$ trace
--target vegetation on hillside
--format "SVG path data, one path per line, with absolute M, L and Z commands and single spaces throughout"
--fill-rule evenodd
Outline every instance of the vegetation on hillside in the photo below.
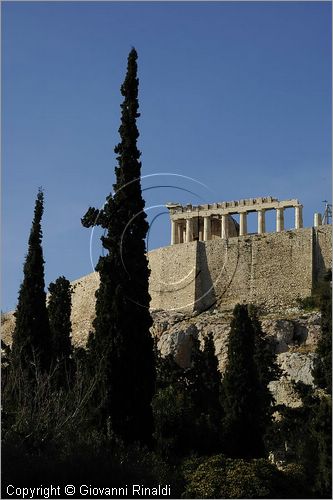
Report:
M 275 433 L 275 442 L 277 446 L 284 446 L 288 451 L 288 459 L 300 465 L 304 473 L 306 489 L 311 498 L 331 498 L 332 480 L 332 387 L 331 383 L 332 369 L 332 327 L 332 307 L 331 272 L 329 272 L 320 288 L 321 292 L 318 298 L 321 311 L 321 335 L 317 346 L 313 372 L 315 387 L 299 383 L 294 386 L 302 401 L 302 406 L 297 408 L 281 408 L 281 420 L 276 424 Z

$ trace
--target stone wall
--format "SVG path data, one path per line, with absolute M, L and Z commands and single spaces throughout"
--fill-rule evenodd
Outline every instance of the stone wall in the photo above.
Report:
M 227 239 L 217 239 L 204 242 L 194 242 L 157 249 L 149 254 L 149 260 L 152 271 L 150 287 L 152 298 L 152 309 L 179 310 L 190 312 L 194 310 L 202 311 L 210 307 L 231 308 L 238 302 L 254 303 L 267 310 L 293 305 L 298 297 L 303 298 L 310 295 L 315 283 L 331 265 L 331 226 L 321 226 L 317 229 L 309 228 L 257 235 L 248 235 Z
M 149 266 L 151 270 L 149 289 L 151 297 L 151 309 L 163 309 L 171 311 L 179 309 L 188 310 L 193 310 L 193 304 L 195 295 L 196 281 L 196 264 L 197 242 L 190 242 L 161 248 L 149 252 Z
M 236 302 L 254 303 L 268 310 L 285 305 L 291 305 L 297 297 L 305 297 L 311 295 L 312 283 L 312 233 L 308 228 L 278 233 L 269 233 L 262 235 L 245 236 L 229 239 L 227 244 L 222 241 L 218 242 L 207 242 L 206 249 L 207 266 L 210 272 L 218 304 L 222 306 L 233 306 Z
M 330 225 L 323 225 L 316 228 L 311 228 L 230 238 L 228 240 L 218 239 L 202 242 L 198 241 L 165 247 L 149 252 L 151 309 L 189 313 L 210 309 L 229 310 L 238 302 L 253 303 L 261 306 L 263 313 L 281 309 L 285 310 L 294 304 L 297 297 L 306 297 L 310 295 L 313 288 L 332 264 L 332 234 Z M 95 292 L 99 284 L 99 273 L 92 273 L 73 282 L 72 315 L 73 332 L 80 332 L 75 344 L 84 346 L 95 315 Z M 4 341 L 10 343 L 14 324 L 13 313 L 2 314 L 2 334 Z

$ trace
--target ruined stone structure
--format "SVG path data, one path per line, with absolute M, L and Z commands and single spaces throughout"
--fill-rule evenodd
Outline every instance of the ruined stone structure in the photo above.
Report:
M 171 220 L 171 246 L 162 248 L 149 252 L 151 305 L 152 309 L 159 309 L 171 311 L 178 310 L 185 312 L 202 311 L 210 308 L 227 309 L 231 308 L 237 303 L 254 303 L 264 311 L 291 306 L 300 298 L 310 296 L 314 288 L 326 270 L 331 267 L 331 225 L 321 225 L 320 217 L 315 213 L 315 228 L 303 228 L 302 206 L 297 199 L 280 201 L 272 197 L 266 197 L 196 206 L 188 205 L 184 206 L 174 203 L 167 204 Z M 284 231 L 284 211 L 287 207 L 295 210 L 295 229 Z M 265 212 L 273 209 L 276 213 L 276 231 L 267 234 L 265 224 Z M 251 212 L 258 212 L 258 231 L 254 234 L 247 234 L 247 215 Z M 236 213 L 239 217 L 239 225 L 233 217 Z
M 229 237 L 239 236 L 243 236 L 247 234 L 247 213 L 256 212 L 258 216 L 258 228 L 257 233 L 262 234 L 266 232 L 265 221 L 265 212 L 273 209 L 276 213 L 276 232 L 280 232 L 284 230 L 284 210 L 287 208 L 294 208 L 295 212 L 295 229 L 299 229 L 303 227 L 302 206 L 297 199 L 281 201 L 270 196 L 247 199 L 242 199 L 238 201 L 225 202 L 195 206 L 189 205 L 183 206 L 177 203 L 169 203 L 166 205 L 169 210 L 171 221 L 171 245 L 178 243 L 190 242 L 198 240 L 203 241 L 219 238 L 225 239 Z M 239 224 L 230 216 L 239 214 Z M 318 217 L 317 226 L 321 222 Z

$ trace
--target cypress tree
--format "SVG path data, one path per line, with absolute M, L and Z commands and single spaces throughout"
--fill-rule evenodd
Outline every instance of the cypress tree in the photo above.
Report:
M 41 223 L 44 207 L 44 195 L 40 188 L 37 196 L 34 213 L 34 217 L 30 234 L 27 254 L 24 266 L 24 277 L 19 291 L 18 304 L 15 314 L 16 322 L 13 334 L 13 346 L 12 346 L 14 366 L 19 367 L 33 379 L 36 374 L 36 368 L 44 371 L 49 369 L 51 349 L 50 340 L 50 332 L 46 304 L 46 298 L 44 276 L 44 263 L 42 247 L 42 234 Z
M 260 426 L 261 433 L 265 441 L 272 439 L 272 416 L 276 408 L 273 395 L 268 386 L 271 381 L 280 379 L 282 372 L 276 361 L 276 355 L 273 347 L 266 337 L 262 329 L 261 324 L 258 318 L 256 308 L 251 305 L 248 310 L 255 335 L 254 361 L 257 369 L 258 381 L 259 383 L 256 403 L 257 407 L 258 422 Z
M 163 358 L 158 351 L 156 346 L 155 351 L 156 379 L 156 390 L 163 389 L 171 385 L 177 385 L 183 377 L 184 369 L 179 366 L 174 359 L 173 355 L 169 354 Z
M 208 414 L 212 420 L 216 423 L 216 415 L 220 413 L 220 400 L 221 376 L 218 367 L 218 360 L 215 354 L 215 348 L 212 334 L 209 334 L 204 340 L 204 347 L 202 351 L 200 348 L 200 343 L 197 338 L 193 338 L 192 352 L 191 357 L 191 369 L 188 374 L 188 382 L 192 388 L 192 397 L 194 405 L 198 410 L 198 414 Z
M 220 402 L 221 380 L 221 376 L 218 367 L 218 360 L 215 354 L 215 348 L 212 334 L 209 334 L 204 340 L 204 347 L 201 351 L 199 340 L 194 337 L 193 341 L 191 361 L 192 366 L 187 376 L 187 383 L 193 410 L 193 423 L 195 427 L 192 432 L 195 437 L 195 451 L 204 454 L 209 454 L 215 452 L 220 451 L 220 426 L 222 415 L 222 410 Z
M 221 376 L 218 365 L 218 359 L 216 355 L 214 341 L 211 332 L 204 340 L 204 347 L 203 351 L 204 361 L 204 368 L 203 374 L 204 384 L 207 389 L 207 394 L 210 402 L 209 406 L 215 409 L 215 411 L 220 411 L 220 406 Z
M 228 347 L 228 361 L 222 384 L 222 403 L 224 412 L 223 423 L 223 444 L 225 451 L 229 456 L 237 458 L 256 458 L 264 456 L 264 450 L 263 435 L 261 425 L 261 410 L 259 405 L 261 397 L 260 393 L 261 388 L 259 372 L 255 362 L 255 331 L 248 313 L 247 305 L 238 305 L 234 308 Z
M 309 475 L 313 477 L 313 489 L 319 498 L 331 498 L 332 492 L 332 401 L 331 397 L 327 395 L 316 399 L 312 412 L 310 412 L 309 427 L 309 437 L 304 440 L 306 443 L 312 439 L 314 453 L 307 463 L 308 467 Z
M 71 324 L 71 289 L 70 282 L 64 276 L 60 276 L 54 283 L 50 283 L 49 288 L 50 294 L 48 304 L 48 311 L 51 335 L 52 349 L 52 360 L 53 366 L 58 368 L 57 373 L 57 379 L 60 385 L 66 385 L 69 379 L 71 369 L 71 365 L 73 350 L 71 342 L 71 333 L 72 329 Z
M 303 421 L 297 423 L 302 426 L 303 431 L 297 443 L 301 462 L 305 468 L 307 475 L 311 478 L 310 482 L 313 493 L 320 498 L 330 498 L 332 491 L 332 295 L 331 286 L 332 274 L 330 270 L 326 275 L 321 287 L 320 286 L 319 302 L 321 314 L 321 333 L 316 350 L 317 357 L 314 362 L 313 372 L 314 382 L 317 387 L 323 390 L 318 392 L 310 388 L 303 398 L 304 416 Z
M 150 443 L 153 429 L 151 404 L 155 383 L 155 375 L 153 341 L 149 331 L 152 321 L 149 311 L 150 296 L 148 290 L 149 271 L 145 245 L 145 239 L 148 228 L 141 189 L 140 177 L 141 171 L 140 152 L 137 148 L 138 131 L 136 121 L 139 116 L 138 107 L 137 53 L 133 47 L 128 57 L 127 73 L 120 91 L 124 98 L 121 108 L 120 142 L 115 148 L 118 164 L 115 170 L 116 180 L 114 187 L 114 195 L 109 195 L 104 206 L 100 211 L 90 207 L 82 220 L 82 224 L 87 227 L 99 225 L 105 229 L 105 236 L 101 237 L 103 246 L 108 254 L 100 258 L 96 268 L 100 275 L 100 286 L 96 294 L 96 318 L 94 322 L 94 335 L 90 337 L 89 348 L 90 356 L 94 361 L 100 381 L 98 415 L 101 424 L 111 426 L 112 432 L 127 442 L 139 441 Z
M 281 417 L 277 423 L 278 447 L 288 442 L 288 459 L 301 465 L 305 474 L 309 498 L 331 498 L 332 482 L 332 405 L 331 396 L 299 381 L 294 387 L 302 401 L 302 406 L 294 408 L 286 407 L 281 407 Z
M 165 358 L 158 357 L 158 382 L 160 388 L 154 397 L 155 435 L 158 448 L 161 453 L 168 456 L 172 455 L 181 456 L 193 453 L 208 454 L 220 449 L 220 424 L 222 413 L 219 399 L 221 383 L 221 378 L 218 368 L 218 362 L 215 352 L 213 338 L 211 334 L 204 338 L 204 349 L 200 350 L 200 343 L 197 337 L 192 336 L 191 366 L 185 370 L 179 367 L 170 355 Z

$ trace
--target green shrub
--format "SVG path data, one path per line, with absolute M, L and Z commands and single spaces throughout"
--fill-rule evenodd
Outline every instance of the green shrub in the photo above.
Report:
M 319 307 L 318 300 L 316 296 L 310 296 L 308 297 L 302 298 L 298 298 L 297 301 L 296 301 L 299 308 L 304 310 L 307 311 L 311 311 L 318 308 Z
M 206 458 L 194 458 L 187 460 L 183 463 L 183 472 L 186 483 L 185 489 L 182 495 L 183 498 L 304 498 L 304 478 L 299 467 L 291 468 L 285 472 L 279 470 L 266 459 L 255 459 L 247 461 L 240 459 L 229 459 L 222 455 L 217 455 Z

